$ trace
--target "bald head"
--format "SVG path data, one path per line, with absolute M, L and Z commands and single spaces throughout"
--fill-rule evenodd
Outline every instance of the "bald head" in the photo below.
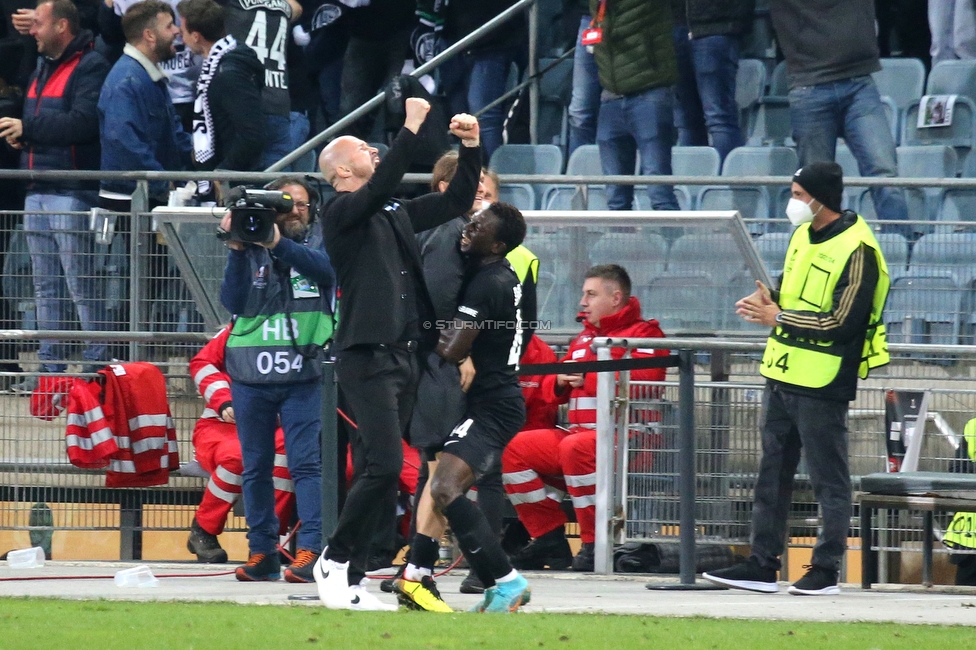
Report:
M 323 150 L 319 158 L 319 164 L 321 172 L 328 182 L 338 191 L 355 191 L 364 185 L 372 176 L 379 161 L 378 152 L 376 148 L 369 146 L 366 142 L 352 136 L 342 136 L 329 143 Z

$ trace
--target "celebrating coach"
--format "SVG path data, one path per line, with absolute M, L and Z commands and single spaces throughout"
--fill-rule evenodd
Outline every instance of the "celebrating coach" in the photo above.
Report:
M 338 380 L 357 427 L 361 453 L 354 459 L 355 477 L 335 531 L 316 566 L 315 575 L 322 602 L 331 609 L 392 609 L 359 587 L 371 535 L 381 517 L 392 517 L 398 477 L 403 459 L 400 439 L 413 411 L 419 374 L 419 356 L 435 348 L 438 334 L 414 233 L 433 228 L 465 213 L 472 205 L 479 180 L 482 157 L 477 119 L 464 113 L 451 118 L 451 132 L 461 139 L 457 173 L 445 192 L 429 194 L 410 201 L 392 198 L 421 140 L 416 136 L 431 107 L 424 99 L 407 98 L 405 122 L 381 165 L 376 150 L 355 137 L 344 136 L 327 145 L 320 158 L 321 171 L 338 193 L 323 209 L 323 232 L 341 290 L 341 320 L 336 339 Z

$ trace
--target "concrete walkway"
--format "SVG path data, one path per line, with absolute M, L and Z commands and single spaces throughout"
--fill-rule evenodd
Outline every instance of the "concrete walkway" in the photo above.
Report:
M 721 618 L 753 618 L 802 621 L 863 621 L 976 626 L 976 588 L 884 586 L 865 591 L 854 585 L 844 585 L 840 596 L 820 597 L 800 597 L 788 595 L 782 582 L 780 594 L 764 595 L 731 590 L 659 591 L 645 589 L 645 584 L 677 585 L 677 577 L 619 576 L 606 577 L 571 573 L 525 573 L 533 588 L 532 603 L 523 609 L 527 612 L 572 612 L 662 616 L 701 616 Z M 112 578 L 117 570 L 133 567 L 135 563 L 101 562 L 50 562 L 37 569 L 12 569 L 0 564 L 0 596 L 15 596 L 142 601 L 226 601 L 239 603 L 318 606 L 315 585 L 293 585 L 285 582 L 239 583 L 229 571 L 233 566 L 163 563 L 147 563 L 159 580 L 157 586 L 146 588 L 117 588 Z M 446 601 L 455 609 L 468 609 L 480 597 L 457 593 L 464 571 L 438 578 L 438 586 Z M 369 590 L 379 593 L 379 581 L 370 581 Z M 394 602 L 393 595 L 379 594 L 383 601 Z M 7 580 L 7 578 L 41 578 L 45 580 Z M 103 579 L 75 578 L 100 575 Z M 190 574 L 203 574 L 199 577 L 185 577 Z

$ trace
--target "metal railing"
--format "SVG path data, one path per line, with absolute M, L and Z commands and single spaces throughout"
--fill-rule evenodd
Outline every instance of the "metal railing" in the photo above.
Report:
M 759 460 L 760 395 L 765 382 L 757 373 L 757 356 L 764 348 L 765 342 L 694 338 L 658 339 L 596 339 L 592 342 L 600 360 L 609 360 L 611 348 L 671 349 L 679 354 L 679 382 L 630 382 L 628 371 L 600 374 L 597 383 L 597 446 L 595 572 L 611 574 L 613 544 L 636 539 L 680 543 L 680 580 L 683 585 L 694 585 L 696 544 L 748 544 L 752 490 Z M 857 398 L 850 412 L 850 468 L 855 489 L 864 474 L 885 470 L 884 391 L 898 387 L 918 389 L 918 383 L 898 380 L 882 373 L 860 384 Z M 941 434 L 926 441 L 921 469 L 944 470 L 953 456 L 954 430 L 962 431 L 964 423 L 976 415 L 976 391 L 969 389 L 933 388 L 932 418 Z M 801 506 L 799 518 L 791 518 L 790 528 L 812 538 L 816 535 L 816 507 L 801 463 L 794 494 L 794 507 Z M 917 354 L 949 354 L 968 361 L 976 356 L 976 346 L 893 345 L 888 346 L 895 362 Z M 923 522 L 909 513 L 904 519 L 886 522 L 889 539 L 903 542 L 921 540 Z M 651 428 L 650 443 L 635 449 L 627 432 L 637 425 Z M 710 353 L 711 375 L 725 381 L 696 381 L 703 364 L 694 360 L 703 353 Z M 663 417 L 660 422 L 646 422 L 647 411 L 675 404 L 678 417 Z M 727 355 L 740 355 L 736 364 L 748 367 L 742 377 L 729 382 Z M 649 391 L 639 389 L 664 390 L 664 399 L 648 399 Z M 634 465 L 635 457 L 643 454 L 645 462 Z M 905 551 L 904 546 L 887 547 L 887 550 Z

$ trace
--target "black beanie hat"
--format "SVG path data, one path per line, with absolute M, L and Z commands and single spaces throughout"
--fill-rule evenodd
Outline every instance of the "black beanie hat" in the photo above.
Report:
M 834 162 L 813 162 L 796 171 L 793 177 L 793 181 L 800 185 L 813 198 L 830 210 L 837 213 L 841 212 L 843 188 L 843 172 L 841 166 Z

